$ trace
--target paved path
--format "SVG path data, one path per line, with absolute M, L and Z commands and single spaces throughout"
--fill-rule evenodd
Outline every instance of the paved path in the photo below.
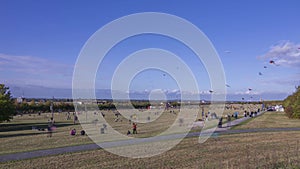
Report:
M 96 144 L 85 144 L 87 145 L 71 146 L 69 147 L 55 148 L 44 150 L 40 150 L 20 153 L 16 153 L 3 155 L 0 155 L 0 162 L 3 162 L 15 160 L 20 160 L 39 157 L 67 153 L 77 152 L 91 150 L 100 149 L 100 147 Z M 227 126 L 227 124 L 222 125 L 226 127 L 218 128 L 216 130 L 212 129 L 209 129 L 202 133 L 203 134 L 210 134 L 214 133 L 221 134 L 246 133 L 251 132 L 259 132 L 282 131 L 296 131 L 300 130 L 300 128 L 273 128 L 253 129 L 233 130 L 229 130 L 231 127 L 237 125 L 246 120 L 250 119 L 250 117 L 245 117 L 247 118 L 242 118 L 235 120 L 231 122 L 231 126 L 228 127 Z M 118 146 L 122 146 L 132 144 L 146 143 L 148 142 L 165 140 L 181 138 L 185 135 L 183 134 L 174 134 L 170 135 L 167 135 L 155 137 L 138 139 L 139 140 L 132 140 L 118 141 L 101 143 L 100 145 L 102 148 L 106 148 Z M 194 132 L 188 134 L 187 137 L 196 137 L 200 135 L 200 132 Z M 260 115 L 262 114 L 257 114 Z

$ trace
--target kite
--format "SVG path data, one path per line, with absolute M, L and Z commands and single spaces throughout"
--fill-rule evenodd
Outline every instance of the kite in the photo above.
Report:
M 213 93 L 213 90 L 209 90 L 210 93 Z
M 244 98 L 241 99 L 244 100 Z
M 274 60 L 270 60 L 269 63 L 271 64 L 275 64 L 273 65 L 279 66 L 279 64 L 276 64 Z
M 250 88 L 247 89 L 250 91 L 252 91 L 252 89 Z
M 259 74 L 259 75 L 263 75 L 260 71 Z
M 230 87 L 230 85 L 226 84 L 226 87 Z
M 264 66 L 264 68 L 267 68 L 267 66 Z

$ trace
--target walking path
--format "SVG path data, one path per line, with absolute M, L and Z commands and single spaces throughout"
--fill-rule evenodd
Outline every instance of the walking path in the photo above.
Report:
M 20 160 L 39 157 L 59 154 L 76 152 L 92 150 L 103 148 L 107 148 L 111 147 L 128 145 L 133 144 L 145 143 L 149 142 L 165 140 L 182 138 L 185 134 L 173 134 L 171 135 L 167 135 L 154 137 L 137 139 L 133 140 L 128 140 L 109 142 L 100 143 L 99 146 L 96 144 L 90 144 L 75 146 L 48 149 L 46 150 L 41 150 L 26 152 L 17 153 L 2 155 L 0 155 L 0 162 L 3 162 L 15 160 Z M 251 132 L 260 132 L 281 131 L 299 131 L 300 128 L 274 128 L 252 129 L 232 130 L 228 130 L 233 126 L 235 126 L 246 120 L 250 119 L 250 117 L 244 117 L 236 120 L 231 121 L 231 126 L 213 129 L 209 129 L 201 133 L 204 134 L 210 134 L 214 133 L 221 134 L 246 133 Z M 200 132 L 194 132 L 189 134 L 185 137 L 195 137 L 200 135 Z M 222 125 L 227 126 L 227 124 Z M 261 115 L 263 112 L 262 113 L 257 115 Z

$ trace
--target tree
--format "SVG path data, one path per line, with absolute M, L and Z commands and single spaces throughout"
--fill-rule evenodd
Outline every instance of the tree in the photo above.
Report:
M 16 110 L 13 99 L 12 100 L 11 94 L 9 90 L 9 87 L 7 87 L 3 84 L 0 84 L 0 122 L 7 121 L 8 121 L 13 118 L 13 114 L 14 116 L 16 112 Z
M 286 98 L 284 101 L 285 112 L 287 113 L 288 117 L 293 118 L 300 118 L 300 87 L 299 85 L 296 89 L 296 92 Z

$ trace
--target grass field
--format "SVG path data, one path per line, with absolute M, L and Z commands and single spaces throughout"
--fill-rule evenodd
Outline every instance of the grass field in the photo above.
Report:
M 185 138 L 182 142 L 172 149 L 160 155 L 148 158 L 136 159 L 121 157 L 107 152 L 101 149 L 97 150 L 39 158 L 12 162 L 8 162 L 0 164 L 0 168 L 58 168 L 250 168 L 292 168 L 300 165 L 299 143 L 300 137 L 300 132 L 273 132 L 269 133 L 256 133 L 225 135 L 220 136 L 216 138 L 211 138 L 206 142 L 202 144 L 197 144 L 197 138 Z
M 261 128 L 277 128 L 296 127 L 300 127 L 300 120 L 298 119 L 290 119 L 286 116 L 284 112 L 280 112 L 270 111 L 272 112 L 268 112 L 264 113 L 264 115 L 254 118 L 256 119 L 251 119 L 233 128 L 236 129 L 242 129 Z
M 51 138 L 47 137 L 47 131 L 32 130 L 32 126 L 43 128 L 47 128 L 47 121 L 50 117 L 50 114 L 42 114 L 41 116 L 35 115 L 25 115 L 16 117 L 10 123 L 2 124 L 0 135 L 1 144 L 0 145 L 0 154 L 4 154 L 17 152 L 21 152 L 35 150 L 51 148 L 67 146 L 91 143 L 93 142 L 87 137 L 81 136 L 70 137 L 69 132 L 72 128 L 76 128 L 78 132 L 82 129 L 80 125 L 74 125 L 72 120 L 67 121 L 65 115 L 56 113 L 54 117 L 57 128 L 53 134 Z
M 56 129 L 51 138 L 47 137 L 47 131 L 42 131 L 32 130 L 32 126 L 43 128 L 47 128 L 47 122 L 50 118 L 52 114 L 41 114 L 40 116 L 36 114 L 19 116 L 15 116 L 11 122 L 7 123 L 0 123 L 0 154 L 4 154 L 36 150 L 53 148 L 77 145 L 93 143 L 89 137 L 77 135 L 74 137 L 69 135 L 69 131 L 74 128 L 79 132 L 82 128 L 81 125 L 74 125 L 72 120 L 66 120 L 67 116 L 66 113 L 55 113 L 54 116 Z M 179 110 L 174 110 L 175 113 L 171 113 L 167 111 L 163 113 L 154 121 L 150 123 L 138 124 L 138 130 L 139 134 L 134 137 L 150 137 L 158 134 L 165 130 L 173 123 L 177 116 Z M 132 130 L 132 125 L 128 121 L 128 120 L 121 116 L 118 122 L 114 121 L 116 117 L 112 111 L 102 111 L 105 115 L 106 120 L 113 128 L 121 133 L 126 134 L 128 130 Z M 259 105 L 247 105 L 243 106 L 239 105 L 232 105 L 232 107 L 236 107 L 236 110 L 232 109 L 226 109 L 223 114 L 231 114 L 236 111 L 242 112 L 245 109 L 251 109 L 256 110 Z M 201 119 L 202 117 L 200 108 L 194 110 L 199 112 L 197 119 Z M 208 106 L 204 106 L 204 112 L 208 112 Z M 195 131 L 200 131 L 200 128 L 192 130 Z M 100 112 L 98 112 L 99 116 Z
M 204 144 L 199 144 L 197 137 L 186 138 L 176 146 L 170 150 L 164 153 L 154 157 L 133 159 L 119 156 L 110 153 L 102 149 L 73 153 L 29 159 L 25 160 L 0 163 L 0 168 L 106 168 L 250 168 L 299 168 L 300 164 L 300 131 L 281 131 L 279 132 L 269 132 L 247 133 L 218 135 L 208 139 Z M 32 125 L 44 127 L 51 114 L 43 114 L 40 116 L 27 115 L 20 117 L 15 117 L 13 121 L 9 123 L 1 124 L 0 138 L 1 142 L 0 149 L 2 154 L 52 148 L 91 143 L 93 142 L 86 136 L 77 136 L 73 137 L 69 135 L 69 130 L 75 127 L 78 131 L 82 130 L 80 125 L 74 125 L 72 120 L 66 121 L 66 114 L 55 114 L 57 129 L 52 138 L 48 138 L 45 132 L 31 130 Z M 260 116 L 249 120 L 234 128 L 235 129 L 268 128 L 300 127 L 300 120 L 288 119 L 283 112 L 267 112 Z M 138 137 L 148 137 L 160 132 L 166 128 L 173 122 L 176 117 L 176 109 L 175 113 L 165 112 L 152 124 L 138 124 L 139 132 Z M 131 126 L 126 119 L 120 118 L 119 122 L 114 122 L 115 118 L 114 114 L 106 110 L 105 115 L 106 120 L 117 130 L 123 133 L 127 131 Z M 245 108 L 239 107 L 242 109 L 227 109 L 224 114 L 231 113 L 238 111 L 242 112 Z M 258 106 L 251 106 L 255 110 Z

